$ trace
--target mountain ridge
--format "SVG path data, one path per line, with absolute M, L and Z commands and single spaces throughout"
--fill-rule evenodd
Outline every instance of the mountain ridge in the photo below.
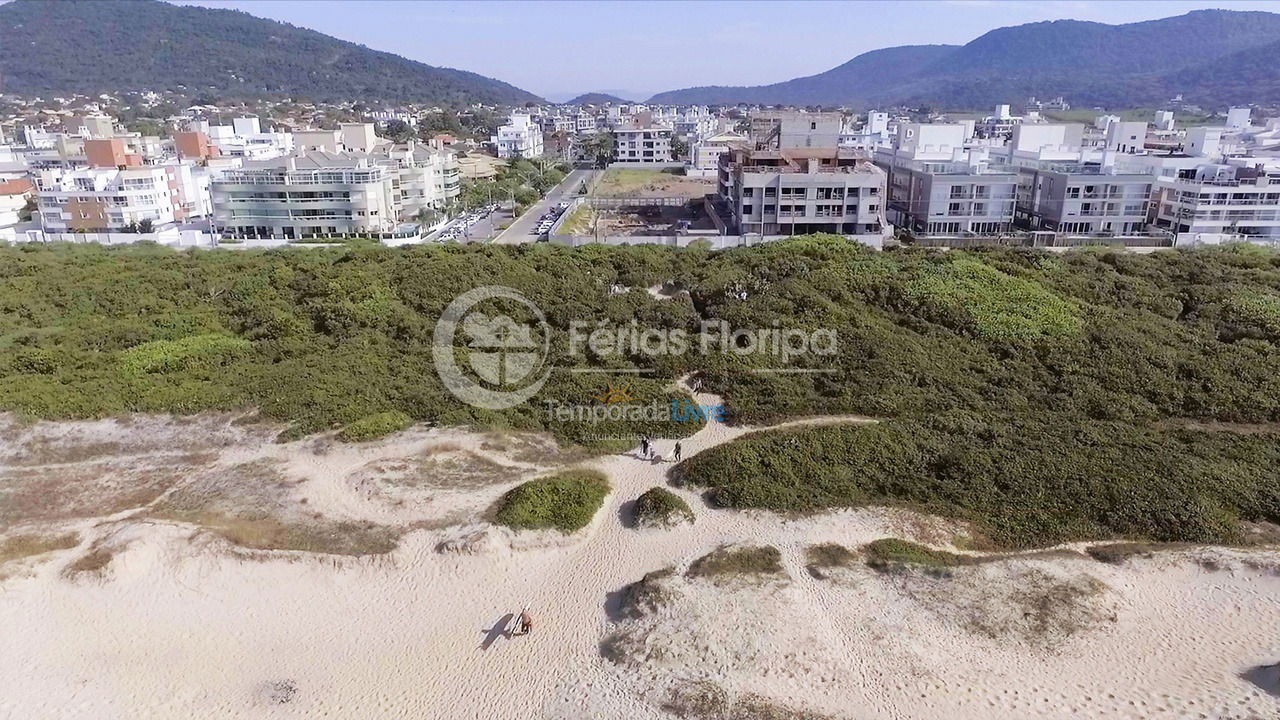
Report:
M 848 106 L 909 103 L 964 107 L 988 106 L 1003 102 L 1020 103 L 1029 95 L 1066 97 L 1077 104 L 1104 105 L 1159 103 L 1180 92 L 1188 101 L 1209 103 L 1280 102 L 1280 64 L 1269 72 L 1265 63 L 1251 59 L 1250 51 L 1259 49 L 1267 53 L 1280 34 L 1280 14 L 1259 11 L 1197 10 L 1178 16 L 1118 25 L 1074 20 L 1054 20 L 993 29 L 963 45 L 898 46 L 869 51 L 825 72 L 768 85 L 738 87 L 708 86 L 657 93 L 649 102 L 727 104 L 741 103 Z M 1235 83 L 1223 74 L 1237 67 L 1248 69 L 1253 83 Z M 1218 76 L 1211 78 L 1205 68 L 1216 68 Z
M 320 100 L 412 101 L 456 105 L 472 103 L 515 104 L 541 102 L 542 98 L 507 83 L 463 70 L 432 66 L 310 30 L 236 10 L 174 5 L 154 0 L 47 2 L 40 0 L 14 0 L 0 6 L 0 91 L 20 93 L 76 92 L 94 94 L 106 91 L 173 90 L 234 96 L 288 95 Z M 68 37 L 77 41 L 68 48 Z

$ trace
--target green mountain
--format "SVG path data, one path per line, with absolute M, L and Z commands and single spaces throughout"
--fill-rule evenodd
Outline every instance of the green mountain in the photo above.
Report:
M 1280 34 L 1280 13 L 1201 10 L 1170 18 L 1120 25 L 1064 20 L 995 29 L 962 46 L 904 46 L 868 52 L 828 72 L 765 86 L 738 88 L 692 88 L 661 93 L 652 102 L 687 103 L 751 103 L 811 105 L 849 105 L 924 104 L 951 107 L 980 107 L 1002 102 L 1018 103 L 1030 96 L 1064 96 L 1075 104 L 1113 106 L 1161 103 L 1179 92 L 1189 101 L 1210 104 L 1280 101 L 1280 63 L 1275 62 Z
M 431 66 L 301 28 L 236 11 L 172 5 L 154 0 L 17 0 L 0 6 L 0 91 L 18 93 L 76 92 L 92 94 L 127 90 L 184 90 L 191 93 L 237 96 L 272 94 L 298 96 L 316 100 L 366 100 L 411 101 L 457 105 L 475 102 L 520 104 L 541 98 L 503 82 L 465 71 Z
M 628 104 L 633 102 L 611 94 L 598 92 L 590 92 L 579 95 L 563 104 L 570 105 L 583 105 Z
M 826 72 L 770 85 L 750 87 L 710 86 L 660 93 L 649 100 L 654 103 L 699 104 L 735 104 L 739 103 L 805 105 L 835 105 L 852 104 L 889 86 L 910 79 L 937 60 L 949 56 L 958 46 L 940 45 L 922 46 L 903 46 L 870 51 Z

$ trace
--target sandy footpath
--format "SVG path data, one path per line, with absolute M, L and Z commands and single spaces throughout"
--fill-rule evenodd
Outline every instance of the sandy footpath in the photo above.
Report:
M 676 718 L 669 699 L 688 688 L 711 687 L 789 718 L 1274 718 L 1280 714 L 1271 665 L 1280 661 L 1280 561 L 1271 552 L 1198 549 L 1105 565 L 1077 552 L 1019 557 L 968 568 L 948 579 L 882 574 L 861 567 L 818 578 L 805 567 L 804 549 L 820 541 L 855 546 L 889 535 L 936 543 L 947 523 L 892 510 L 841 511 L 798 519 L 708 508 L 694 493 L 675 488 L 697 512 L 695 524 L 664 530 L 631 528 L 628 505 L 643 491 L 666 482 L 667 466 L 623 454 L 585 462 L 607 474 L 614 488 L 590 527 L 568 538 L 549 533 L 515 533 L 484 523 L 481 515 L 506 489 L 551 467 L 492 452 L 478 433 L 415 430 L 385 441 L 317 453 L 305 443 L 226 449 L 220 463 L 272 458 L 296 481 L 293 491 L 318 515 L 364 521 L 418 523 L 389 554 L 357 557 L 295 552 L 246 552 L 189 524 L 125 513 L 79 521 L 79 546 L 46 554 L 0 582 L 0 712 L 2 718 Z M 380 485 L 378 468 L 432 449 L 476 453 L 510 473 L 501 482 L 452 492 Z M 727 543 L 778 547 L 785 574 L 767 583 L 718 584 L 681 575 L 689 563 Z M 624 589 L 651 571 L 675 568 L 665 587 L 674 600 L 655 613 L 635 618 L 620 611 Z M 69 576 L 65 568 L 96 543 L 117 549 L 101 571 Z M 683 443 L 686 457 L 748 431 L 714 424 Z M 499 630 L 527 602 L 537 624 L 531 636 L 506 638 Z M 685 717 L 762 716 L 742 705 L 716 716 L 684 709 Z M 601 644 L 627 648 L 625 658 L 607 659 Z M 867 422 L 859 418 L 820 418 L 808 422 Z

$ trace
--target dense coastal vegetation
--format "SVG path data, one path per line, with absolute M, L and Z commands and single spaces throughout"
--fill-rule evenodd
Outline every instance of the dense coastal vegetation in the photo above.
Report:
M 1257 538 L 1243 522 L 1280 522 L 1280 443 L 1275 435 L 1155 428 L 1048 413 L 1025 416 L 984 415 L 951 411 L 921 418 L 897 419 L 868 427 L 819 427 L 788 431 L 757 433 L 698 455 L 677 468 L 682 481 L 711 488 L 711 499 L 722 506 L 790 511 L 865 505 L 902 505 L 971 523 L 981 543 L 1010 548 L 1036 547 L 1074 540 L 1120 538 L 1240 544 Z
M 701 422 L 646 419 L 556 420 L 546 403 L 597 404 L 618 390 L 640 404 L 690 399 L 673 381 L 688 372 L 700 374 L 703 389 L 724 395 L 727 421 L 758 423 L 821 413 L 859 413 L 888 419 L 877 426 L 817 428 L 748 437 L 688 461 L 677 473 L 726 505 L 801 510 L 865 503 L 905 504 L 970 521 L 998 545 L 1023 547 L 1079 538 L 1113 537 L 1224 542 L 1249 540 L 1243 521 L 1280 521 L 1275 428 L 1280 413 L 1280 254 L 1250 246 L 1137 255 L 1093 249 L 1058 255 L 1021 250 L 872 252 L 835 237 L 813 236 L 723 253 L 658 248 L 438 246 L 391 249 L 374 246 L 254 252 L 177 252 L 157 247 L 33 246 L 0 249 L 0 408 L 33 419 L 257 407 L 265 417 L 290 424 L 284 438 L 335 428 L 348 440 L 362 440 L 418 422 L 550 430 L 563 440 L 601 448 L 631 446 L 637 436 L 680 437 L 694 432 Z M 551 365 L 640 371 L 614 376 L 556 371 L 532 402 L 504 411 L 479 410 L 458 402 L 439 382 L 431 357 L 432 332 L 443 307 L 466 289 L 493 284 L 517 288 L 544 310 L 551 331 Z M 743 355 L 713 343 L 706 355 L 570 354 L 569 324 L 583 320 L 696 332 L 704 320 L 723 321 L 733 328 L 828 328 L 839 333 L 836 355 L 793 357 L 788 366 L 832 371 L 812 374 L 762 374 L 751 371 L 780 365 L 772 354 Z M 1230 422 L 1254 434 L 1204 431 Z
M 435 376 L 430 350 L 435 322 L 451 299 L 476 286 L 495 284 L 517 288 L 542 308 L 553 331 L 552 364 L 637 369 L 629 395 L 643 402 L 681 397 L 669 383 L 684 372 L 700 371 L 704 388 L 725 395 L 729 420 L 756 423 L 817 413 L 858 413 L 886 417 L 965 411 L 984 413 L 1054 413 L 1084 421 L 1142 422 L 1172 418 L 1261 423 L 1280 421 L 1280 254 L 1250 247 L 1141 255 L 1089 250 L 1058 255 L 1010 250 L 971 252 L 871 252 L 834 237 L 815 236 L 725 253 L 657 248 L 432 246 L 398 249 L 357 247 L 265 252 L 178 252 L 156 247 L 21 247 L 0 250 L 0 408 L 38 418 L 94 417 L 133 411 L 184 413 L 252 405 L 305 433 L 348 424 L 374 414 L 399 411 L 418 421 L 550 428 L 568 440 L 602 428 L 547 421 L 544 401 L 590 402 L 605 389 L 601 377 L 557 371 L 533 403 L 503 412 L 480 411 L 455 401 Z M 718 344 L 678 356 L 568 354 L 568 328 L 575 319 L 697 332 L 703 320 L 724 321 L 734 328 L 830 328 L 839 334 L 836 355 L 792 357 L 790 364 L 834 373 L 770 375 L 750 371 L 780 364 L 776 355 L 727 352 Z M 689 294 L 657 299 L 645 288 L 668 282 Z M 629 426 L 628 431 L 677 436 L 674 428 Z

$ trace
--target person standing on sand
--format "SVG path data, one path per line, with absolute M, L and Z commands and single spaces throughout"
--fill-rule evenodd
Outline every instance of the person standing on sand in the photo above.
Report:
M 681 458 L 682 448 L 680 442 L 676 442 L 674 448 L 674 462 L 680 462 Z
M 649 458 L 651 451 L 651 442 L 647 436 L 641 436 L 641 454 L 642 458 L 647 459 Z

